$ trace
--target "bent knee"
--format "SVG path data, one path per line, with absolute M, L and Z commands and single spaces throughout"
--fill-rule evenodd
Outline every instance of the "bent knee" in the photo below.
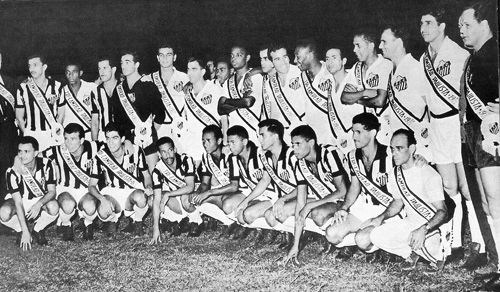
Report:
M 334 226 L 329 226 L 325 231 L 325 236 L 328 242 L 329 242 L 335 245 L 340 244 L 342 241 L 344 236 L 340 231 L 339 229 Z
M 59 211 L 59 205 L 56 200 L 52 200 L 48 202 L 47 202 L 45 206 L 45 209 L 48 214 L 52 216 L 57 215 Z
M 372 244 L 370 237 L 371 229 L 370 231 L 366 231 L 362 230 L 362 231 L 357 232 L 355 236 L 355 240 L 356 244 L 359 248 L 363 250 L 367 250 L 371 248 Z
M 14 210 L 15 211 L 10 205 L 6 204 L 5 204 L 0 207 L 0 220 L 4 222 L 6 222 L 10 220 L 14 215 L 15 214 Z

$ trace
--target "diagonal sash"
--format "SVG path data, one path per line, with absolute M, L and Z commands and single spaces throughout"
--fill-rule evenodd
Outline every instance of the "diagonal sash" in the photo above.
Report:
M 156 72 L 152 74 L 152 78 L 159 91 L 161 94 L 163 103 L 166 109 L 167 114 L 170 118 L 172 121 L 173 119 L 172 115 L 175 113 L 179 116 L 182 116 L 182 109 L 180 112 L 176 107 L 172 97 L 164 85 L 161 79 L 159 72 Z
M 259 120 L 257 116 L 250 110 L 245 108 L 238 108 L 236 111 L 240 117 L 249 127 L 255 131 L 257 131 L 257 126 L 259 122 Z M 241 97 L 236 86 L 236 78 L 237 78 L 236 74 L 234 74 L 234 78 L 229 78 L 228 81 L 228 89 L 230 97 L 230 98 L 235 99 L 240 99 Z
M 402 196 L 415 211 L 426 220 L 428 221 L 435 215 L 435 211 L 419 197 L 409 189 L 406 180 L 402 171 L 401 166 L 395 166 L 394 171 L 395 175 L 397 184 Z
M 239 166 L 240 174 L 243 180 L 251 190 L 255 189 L 256 185 L 250 178 L 249 174 L 248 176 L 246 170 L 242 164 L 241 160 L 239 159 L 237 159 L 238 164 Z
M 24 181 L 35 197 L 40 197 L 44 196 L 44 193 L 39 184 L 35 179 L 27 168 L 23 165 L 22 167 L 21 165 L 21 174 Z
M 270 81 L 269 80 L 269 75 L 265 74 L 264 76 L 263 74 L 262 94 L 263 102 L 263 111 L 265 115 L 265 118 L 268 119 L 271 117 L 271 107 L 270 98 L 266 88 L 266 82 Z
M 59 151 L 61 156 L 71 172 L 72 172 L 75 177 L 78 178 L 81 183 L 86 187 L 88 187 L 90 180 L 90 176 L 76 164 L 72 156 L 67 148 L 63 143 L 59 148 Z
M 124 169 L 111 157 L 103 150 L 98 151 L 96 155 L 107 168 L 111 170 L 114 174 L 131 188 L 136 189 L 144 189 L 143 184 L 139 182 L 136 178 L 131 175 Z
M 11 93 L 4 87 L 4 85 L 0 83 L 0 95 L 2 95 L 9 103 L 12 107 L 14 110 L 15 106 L 15 99 Z
M 224 175 L 222 171 L 220 169 L 215 163 L 212 158 L 211 154 L 207 154 L 209 153 L 206 154 L 208 167 L 209 167 L 211 172 L 216 178 L 222 186 L 226 186 L 230 184 L 230 181 L 228 177 Z
M 325 113 L 327 113 L 328 109 L 327 102 L 327 98 L 324 97 L 319 93 L 314 88 L 310 79 L 305 70 L 301 74 L 301 75 L 306 93 L 309 98 L 314 105 L 321 111 Z
M 359 86 L 363 86 L 362 87 L 364 90 L 366 88 L 362 77 L 362 71 L 363 63 L 361 62 L 357 62 L 355 67 L 354 69 L 354 73 Z
M 312 173 L 309 169 L 306 162 L 304 158 L 303 158 L 298 161 L 299 165 L 299 169 L 301 173 L 305 179 L 308 183 L 309 186 L 313 191 L 316 195 L 318 199 L 321 199 L 333 193 L 334 191 L 335 190 L 331 190 L 322 182 L 315 176 Z
M 355 157 L 355 150 L 348 153 L 349 162 L 352 168 L 358 179 L 362 185 L 369 194 L 376 199 L 383 205 L 387 207 L 393 199 L 391 196 L 382 190 L 369 179 L 361 173 L 358 163 Z
M 302 116 L 299 115 L 289 103 L 285 97 L 282 91 L 277 74 L 276 74 L 270 78 L 270 83 L 272 88 L 272 92 L 275 99 L 282 114 L 282 115 L 289 125 L 296 124 L 291 121 L 292 117 L 296 117 L 298 119 L 299 123 L 302 122 Z
M 166 165 L 162 159 L 159 159 L 161 160 L 157 163 L 156 167 L 164 176 L 167 180 L 169 182 L 176 186 L 178 189 L 183 187 L 186 186 L 186 182 L 175 173 Z
M 259 154 L 258 155 L 260 160 L 271 178 L 281 190 L 287 194 L 291 193 L 291 192 L 297 187 L 293 185 L 287 182 L 286 182 L 277 176 L 273 169 L 267 160 L 264 154 L 265 153 L 261 153 Z
M 333 102 L 332 91 L 335 89 L 331 88 L 333 89 L 329 91 L 328 104 L 327 102 L 328 110 L 328 114 L 330 127 L 332 131 L 332 133 L 336 139 L 341 135 L 345 136 L 345 134 L 351 129 L 346 129 L 340 120 L 335 106 Z
M 213 124 L 220 126 L 220 123 L 207 111 L 201 106 L 199 105 L 194 97 L 192 92 L 187 93 L 185 97 L 186 104 L 188 108 L 197 119 L 205 126 L 207 126 Z
M 68 103 L 70 108 L 73 112 L 75 116 L 79 118 L 79 120 L 88 128 L 92 127 L 91 126 L 91 116 L 87 109 L 81 104 L 79 100 L 75 97 L 71 91 L 70 92 L 69 86 L 65 86 L 64 89 L 66 100 Z
M 470 106 L 476 115 L 482 120 L 484 120 L 490 113 L 486 106 L 477 95 L 471 88 L 470 83 L 470 65 L 471 59 L 470 56 L 468 60 L 467 60 L 465 76 L 464 89 L 466 98 Z
M 427 49 L 423 57 L 424 67 L 424 71 L 427 78 L 432 88 L 436 94 L 445 104 L 449 106 L 452 111 L 456 112 L 458 105 L 460 97 L 460 93 L 453 88 L 444 78 L 437 73 L 432 63 L 428 50 Z
M 140 142 L 135 144 L 142 144 L 149 140 L 153 141 L 152 140 L 152 115 L 148 118 L 146 122 L 142 121 L 133 107 L 126 95 L 123 87 L 123 83 L 120 83 L 116 88 L 120 102 L 122 105 L 127 115 L 135 126 L 134 132 L 135 136 Z
M 38 87 L 35 83 L 33 79 L 30 78 L 26 83 L 28 88 L 34 97 L 36 103 L 39 108 L 44 115 L 51 128 L 51 134 L 54 139 L 56 143 L 63 143 L 63 127 L 56 121 L 55 117 L 50 108 L 45 98 Z

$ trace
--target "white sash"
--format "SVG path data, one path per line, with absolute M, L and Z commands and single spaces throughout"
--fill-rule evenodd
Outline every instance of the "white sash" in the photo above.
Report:
M 76 98 L 75 97 L 71 91 L 70 92 L 69 86 L 65 86 L 64 89 L 66 100 L 67 101 L 70 108 L 72 110 L 76 117 L 78 117 L 84 124 L 87 128 L 91 128 L 91 116 L 87 109 L 81 105 L 80 101 Z
M 257 117 L 253 112 L 248 109 L 244 108 L 238 108 L 236 111 L 241 118 L 249 127 L 255 131 L 257 131 L 257 126 L 259 122 L 258 118 Z M 236 86 L 236 75 L 235 73 L 234 78 L 229 78 L 228 82 L 228 86 L 230 97 L 230 98 L 235 99 L 239 99 L 241 98 L 239 94 L 238 90 Z
M 476 115 L 482 120 L 483 120 L 491 113 L 487 108 L 486 106 L 470 87 L 470 80 L 469 82 L 470 76 L 470 56 L 467 62 L 465 76 L 464 89 L 466 98 L 470 106 Z
M 349 131 L 345 129 L 341 123 L 335 108 L 333 101 L 333 97 L 331 96 L 333 88 L 332 89 L 329 93 L 328 102 L 328 114 L 330 127 L 335 138 L 337 138 L 340 136 L 345 136 L 345 134 Z
M 23 165 L 22 167 L 21 165 L 21 174 L 24 181 L 35 197 L 43 197 L 44 193 L 35 179 L 27 168 Z
M 27 85 L 30 91 L 33 95 L 38 106 L 44 115 L 51 128 L 51 134 L 56 143 L 60 144 L 64 141 L 63 132 L 63 128 L 56 120 L 45 98 L 32 78 L 27 81 Z
M 9 103 L 12 107 L 14 110 L 15 106 L 15 99 L 11 93 L 0 83 L 0 95 L 2 95 Z
M 281 190 L 287 194 L 291 193 L 296 187 L 284 181 L 276 175 L 276 174 L 271 166 L 268 162 L 266 157 L 265 157 L 264 153 L 263 153 L 258 154 L 258 155 L 266 170 L 271 178 L 277 185 Z
M 267 93 L 266 84 L 269 80 L 269 76 L 268 75 L 264 75 L 263 78 L 262 92 L 263 102 L 263 108 L 266 120 L 267 118 L 268 120 L 271 116 L 271 106 L 269 94 Z
M 303 176 L 308 183 L 309 186 L 317 196 L 319 200 L 333 193 L 333 191 L 331 190 L 324 184 L 315 176 L 312 174 L 307 165 L 306 161 L 303 158 L 298 161 L 299 165 L 299 169 L 301 172 Z
M 272 88 L 272 92 L 285 120 L 289 123 L 289 127 L 293 124 L 296 124 L 291 122 L 292 117 L 296 117 L 298 119 L 298 123 L 299 123 L 303 120 L 302 119 L 289 104 L 282 92 L 281 89 L 278 78 L 277 74 L 276 74 L 270 78 L 270 83 Z
M 216 178 L 222 186 L 226 186 L 230 184 L 230 181 L 228 177 L 223 174 L 223 173 L 213 160 L 211 155 L 207 153 L 206 155 L 207 159 L 207 163 L 211 171 L 211 172 Z
M 127 115 L 135 126 L 134 132 L 135 138 L 134 144 L 138 144 L 141 145 L 145 144 L 150 145 L 146 142 L 152 142 L 152 119 L 151 115 L 145 123 L 140 118 L 127 97 L 123 88 L 123 84 L 121 83 L 116 87 L 119 99 Z
M 155 84 L 158 88 L 160 93 L 161 93 L 163 103 L 166 109 L 167 114 L 173 119 L 172 115 L 175 113 L 179 116 L 182 116 L 182 111 L 178 111 L 174 104 L 172 99 L 170 95 L 164 85 L 159 74 L 159 72 L 156 72 L 152 74 L 153 80 Z
M 79 179 L 81 183 L 85 185 L 85 187 L 88 187 L 90 180 L 90 176 L 77 165 L 74 161 L 69 151 L 66 146 L 63 144 L 59 147 L 60 149 L 60 153 L 64 161 L 67 165 L 68 167 L 75 177 Z
M 423 57 L 424 69 L 426 76 L 429 81 L 431 86 L 436 94 L 443 102 L 449 106 L 451 110 L 457 110 L 458 102 L 459 104 L 460 93 L 455 90 L 447 81 L 437 73 L 430 59 L 427 49 Z
M 239 158 L 238 161 L 241 176 L 243 180 L 250 189 L 255 189 L 256 185 L 250 178 L 247 174 L 245 169 L 240 160 Z
M 373 183 L 364 175 L 361 172 L 359 168 L 358 163 L 355 156 L 355 150 L 348 153 L 349 160 L 352 167 L 356 176 L 360 182 L 369 194 L 376 199 L 383 205 L 387 207 L 393 199 L 391 196 L 386 193 Z
M 306 71 L 304 71 L 301 73 L 305 91 L 306 91 L 307 95 L 314 105 L 321 111 L 325 113 L 328 111 L 327 98 L 325 98 L 318 93 L 313 87 L 310 80 L 308 75 L 307 75 Z
M 219 122 L 196 102 L 195 97 L 194 97 L 192 92 L 187 93 L 185 97 L 186 104 L 189 109 L 198 120 L 205 126 L 211 125 L 212 124 L 220 126 Z
M 168 181 L 169 182 L 175 185 L 178 189 L 183 187 L 187 185 L 186 184 L 184 180 L 180 178 L 173 172 L 171 170 L 163 161 L 164 160 L 160 159 L 159 163 L 156 165 L 157 169 L 161 172 Z
M 112 158 L 111 158 L 103 149 L 97 152 L 97 156 L 105 166 L 111 170 L 114 174 L 127 184 L 130 188 L 137 189 L 144 189 L 143 183 L 141 183 L 134 177 L 127 172 Z
M 362 62 L 357 62 L 355 67 L 354 69 L 354 73 L 359 86 L 360 86 L 364 89 L 365 87 L 362 76 L 362 68 L 363 66 Z

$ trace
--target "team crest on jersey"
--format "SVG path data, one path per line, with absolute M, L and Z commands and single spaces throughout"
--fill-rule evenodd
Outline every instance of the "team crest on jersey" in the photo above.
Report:
M 41 177 L 40 182 L 41 186 L 44 186 L 46 181 L 44 177 Z
M 421 137 L 425 139 L 428 137 L 428 130 L 429 129 L 426 128 L 422 129 L 421 133 Z
M 84 95 L 83 100 L 84 104 L 88 106 L 90 106 L 90 100 L 91 102 L 90 97 L 89 95 Z
M 178 91 L 176 92 L 181 92 L 183 90 L 183 86 L 184 86 L 182 81 L 175 81 L 173 86 L 174 90 Z
M 333 183 L 333 178 L 334 178 L 332 173 L 330 172 L 326 172 L 324 176 L 324 179 L 329 182 L 332 183 Z
M 372 87 L 377 87 L 379 83 L 379 76 L 378 74 L 370 73 L 367 78 L 366 83 L 370 86 L 368 87 L 374 88 Z
M 207 105 L 211 103 L 212 101 L 212 95 L 210 94 L 204 94 L 202 98 L 201 99 L 202 103 L 205 105 Z
M 321 91 L 325 91 L 325 92 L 330 90 L 332 85 L 332 83 L 330 79 L 325 79 L 327 80 L 322 80 L 320 84 L 319 83 L 318 87 Z
M 342 148 L 346 148 L 347 146 L 347 140 L 345 139 L 341 139 L 340 144 L 340 145 Z
M 436 69 L 436 70 L 439 75 L 444 77 L 445 76 L 449 75 L 450 73 L 451 62 L 450 61 L 446 61 L 442 60 L 439 63 L 437 68 Z
M 258 181 L 259 180 L 263 177 L 263 171 L 261 169 L 257 169 L 252 173 L 252 177 L 256 180 Z
M 383 173 L 379 172 L 377 175 L 376 179 L 375 179 L 377 183 L 381 186 L 385 186 L 387 184 L 388 180 L 388 175 L 387 173 Z
M 300 88 L 301 87 L 299 79 L 299 77 L 298 77 L 296 78 L 295 78 L 291 80 L 290 79 L 289 87 L 294 90 L 296 90 Z
M 229 177 L 229 169 L 227 168 L 226 169 L 225 168 L 223 172 L 224 176 Z
M 129 100 L 133 103 L 134 103 L 136 99 L 135 97 L 135 93 L 129 93 L 128 96 Z
M 279 176 L 282 180 L 287 181 L 290 179 L 290 175 L 286 169 L 282 170 L 279 174 Z
M 406 77 L 403 77 L 399 75 L 396 78 L 395 83 L 394 81 L 394 86 L 398 91 L 402 91 L 407 89 L 407 81 Z

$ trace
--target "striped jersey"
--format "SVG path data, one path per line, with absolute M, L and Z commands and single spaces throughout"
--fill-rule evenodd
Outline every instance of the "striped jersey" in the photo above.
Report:
M 38 186 L 43 192 L 45 195 L 47 192 L 47 186 L 51 184 L 55 184 L 56 180 L 55 173 L 51 159 L 40 157 L 35 157 L 36 163 L 36 168 L 35 172 L 33 176 Z M 21 197 L 25 198 L 32 199 L 36 198 L 36 196 L 28 186 L 24 179 L 22 175 L 18 174 L 11 168 L 9 168 L 6 173 L 7 185 L 7 191 L 12 194 L 16 192 L 20 193 Z
M 220 160 L 216 161 L 212 156 L 213 161 L 218 168 L 221 172 L 221 176 L 223 175 L 229 182 L 233 178 L 238 177 L 237 168 L 235 168 L 236 163 L 236 157 L 231 155 L 227 156 L 223 153 L 221 153 Z M 211 178 L 212 186 L 217 186 L 223 183 L 217 178 L 216 169 L 210 166 L 207 156 L 211 154 L 204 153 L 202 157 L 202 161 L 198 170 L 200 179 L 205 176 L 210 176 Z
M 169 179 L 169 175 L 162 171 L 161 169 L 168 167 L 163 161 L 162 159 L 159 160 L 154 169 L 152 175 L 153 189 L 161 189 L 164 191 L 173 191 L 178 189 L 182 187 L 178 182 L 185 182 L 185 178 L 189 176 L 196 176 L 196 171 L 194 161 L 191 157 L 185 154 L 176 154 L 175 158 L 176 160 L 176 167 L 175 171 L 171 171 L 171 175 L 175 176 L 174 179 Z
M 113 113 L 110 100 L 112 99 L 107 93 L 104 87 L 104 84 L 100 84 L 100 85 L 93 89 L 91 93 L 92 109 L 92 115 L 97 114 L 99 117 L 99 131 L 103 131 L 105 127 L 109 122 L 113 121 Z
M 251 141 L 249 141 L 250 152 L 248 160 L 246 166 L 240 156 L 237 156 L 237 162 L 236 166 L 238 172 L 235 173 L 236 176 L 230 179 L 240 179 L 242 183 L 249 187 L 252 191 L 254 189 L 262 177 L 265 170 L 263 165 L 261 161 L 257 155 L 262 151 Z M 271 184 L 267 189 L 272 190 Z
M 91 97 L 91 93 L 96 86 L 95 83 L 92 83 L 81 80 L 81 87 L 76 95 L 72 92 L 68 85 L 64 86 L 61 91 L 61 97 L 59 101 L 59 107 L 63 107 L 65 108 L 63 127 L 71 123 L 75 123 L 79 124 L 84 128 L 85 132 L 90 131 L 91 125 L 91 114 L 92 108 Z
M 292 186 L 296 186 L 296 179 L 294 173 L 294 167 L 297 161 L 292 148 L 285 144 L 283 144 L 276 165 L 273 164 L 272 155 L 270 151 L 265 151 L 265 157 L 268 163 L 272 168 L 273 174 L 269 173 L 267 167 L 266 170 L 271 178 L 271 183 L 273 187 L 278 194 L 279 198 L 287 194 L 272 178 L 273 176 L 277 176 L 278 178 Z

